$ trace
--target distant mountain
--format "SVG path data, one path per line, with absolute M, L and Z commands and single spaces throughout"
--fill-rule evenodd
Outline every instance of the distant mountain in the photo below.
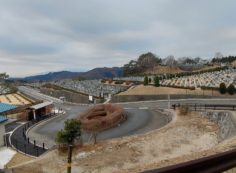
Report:
M 80 73 L 81 72 L 75 72 L 65 71 L 61 71 L 59 72 L 52 72 L 42 75 L 38 75 L 26 77 L 22 79 L 22 80 L 30 82 L 35 81 L 46 81 L 59 80 L 69 78 L 77 77 Z
M 10 78 L 13 80 L 19 80 L 28 82 L 45 81 L 52 81 L 66 79 L 73 78 L 92 79 L 99 79 L 106 78 L 119 77 L 123 75 L 123 68 L 116 67 L 110 68 L 105 67 L 103 68 L 96 68 L 86 72 L 73 72 L 67 71 L 51 72 L 46 74 L 40 75 L 31 76 L 23 78 Z
M 103 68 L 96 68 L 89 71 L 88 72 L 80 73 L 78 76 L 82 78 L 89 79 L 97 79 L 108 78 L 119 77 L 123 76 L 123 68 L 117 67 L 109 68 L 105 67 Z

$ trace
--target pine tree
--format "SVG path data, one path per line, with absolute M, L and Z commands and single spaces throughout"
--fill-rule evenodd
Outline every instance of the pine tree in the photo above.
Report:
M 144 85 L 148 85 L 148 77 L 146 75 L 144 78 Z
M 228 93 L 231 95 L 233 95 L 235 92 L 235 88 L 233 84 L 230 84 L 227 89 Z
M 159 87 L 160 85 L 159 78 L 160 77 L 156 76 L 154 78 L 154 85 L 155 87 Z
M 221 94 L 225 94 L 227 90 L 225 83 L 221 83 L 219 87 L 219 90 Z

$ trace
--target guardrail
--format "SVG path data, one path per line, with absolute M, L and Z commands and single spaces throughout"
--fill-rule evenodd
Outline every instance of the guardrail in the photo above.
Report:
M 145 171 L 142 173 L 221 173 L 224 171 L 226 171 L 236 167 L 236 149 L 234 149 L 229 151 L 221 153 L 206 157 L 190 161 L 162 168 Z
M 236 105 L 232 105 L 218 104 L 174 104 L 173 103 L 172 108 L 175 109 L 182 106 L 187 106 L 191 109 L 196 111 L 197 110 L 211 109 L 212 110 L 234 110 L 232 111 L 236 110 Z

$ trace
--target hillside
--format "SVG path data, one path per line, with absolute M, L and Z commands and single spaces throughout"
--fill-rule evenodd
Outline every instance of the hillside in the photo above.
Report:
M 80 73 L 78 76 L 82 78 L 89 79 L 99 79 L 106 78 L 121 77 L 123 74 L 123 68 L 116 67 L 110 68 L 105 67 L 103 68 L 96 68 L 89 71 L 88 72 Z
M 232 62 L 233 67 L 236 67 L 236 60 Z
M 26 77 L 21 80 L 23 80 L 28 82 L 37 81 L 44 81 L 59 80 L 69 78 L 77 77 L 80 73 L 81 72 L 75 72 L 65 71 L 61 71 L 59 72 L 52 72 L 42 75 L 38 75 Z
M 144 73 L 149 74 L 166 74 L 164 73 L 172 74 L 184 72 L 182 70 L 177 67 L 164 66 L 158 65 L 152 68 L 147 69 Z
M 124 76 L 136 75 L 140 75 L 145 73 L 147 70 L 152 69 L 157 66 L 157 65 L 161 63 L 162 60 L 157 56 L 154 54 L 150 52 L 148 52 L 148 53 L 140 55 L 138 59 L 136 60 L 131 60 L 127 65 L 126 63 L 123 67 L 124 71 Z
M 109 68 L 105 67 L 103 68 L 96 68 L 86 72 L 72 72 L 68 71 L 52 72 L 43 75 L 39 75 L 31 76 L 19 79 L 14 79 L 17 80 L 23 80 L 28 82 L 43 81 L 49 81 L 66 79 L 70 78 L 74 78 L 91 79 L 99 79 L 106 78 L 119 77 L 123 75 L 123 69 L 118 67 Z

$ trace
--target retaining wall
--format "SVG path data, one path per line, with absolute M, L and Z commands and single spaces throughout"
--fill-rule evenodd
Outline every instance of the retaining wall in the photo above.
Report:
M 220 126 L 220 134 L 221 139 L 225 139 L 232 136 L 236 134 L 236 114 L 235 112 L 221 111 L 209 111 L 205 112 L 201 112 L 201 116 L 205 117 L 216 123 Z
M 112 97 L 111 102 L 111 103 L 124 102 L 142 101 L 155 100 L 166 100 L 168 99 L 168 95 L 166 94 L 162 94 L 164 95 L 116 95 Z M 214 96 L 194 95 L 176 94 L 172 94 L 174 95 L 170 95 L 170 99 L 182 99 L 199 98 L 230 98 L 226 96 Z M 236 98 L 236 97 L 230 97 L 231 98 Z
M 66 101 L 74 103 L 80 103 L 87 104 L 89 103 L 89 99 L 88 95 L 84 95 L 77 93 L 75 93 L 63 90 L 55 90 L 43 88 L 39 90 L 41 91 L 40 92 L 47 95 L 57 98 L 61 98 L 59 97 L 64 96 L 66 100 Z M 100 99 L 96 99 L 97 104 L 98 103 L 100 103 L 103 101 Z
M 4 138 L 5 130 L 4 123 L 0 123 L 0 147 L 4 146 Z

